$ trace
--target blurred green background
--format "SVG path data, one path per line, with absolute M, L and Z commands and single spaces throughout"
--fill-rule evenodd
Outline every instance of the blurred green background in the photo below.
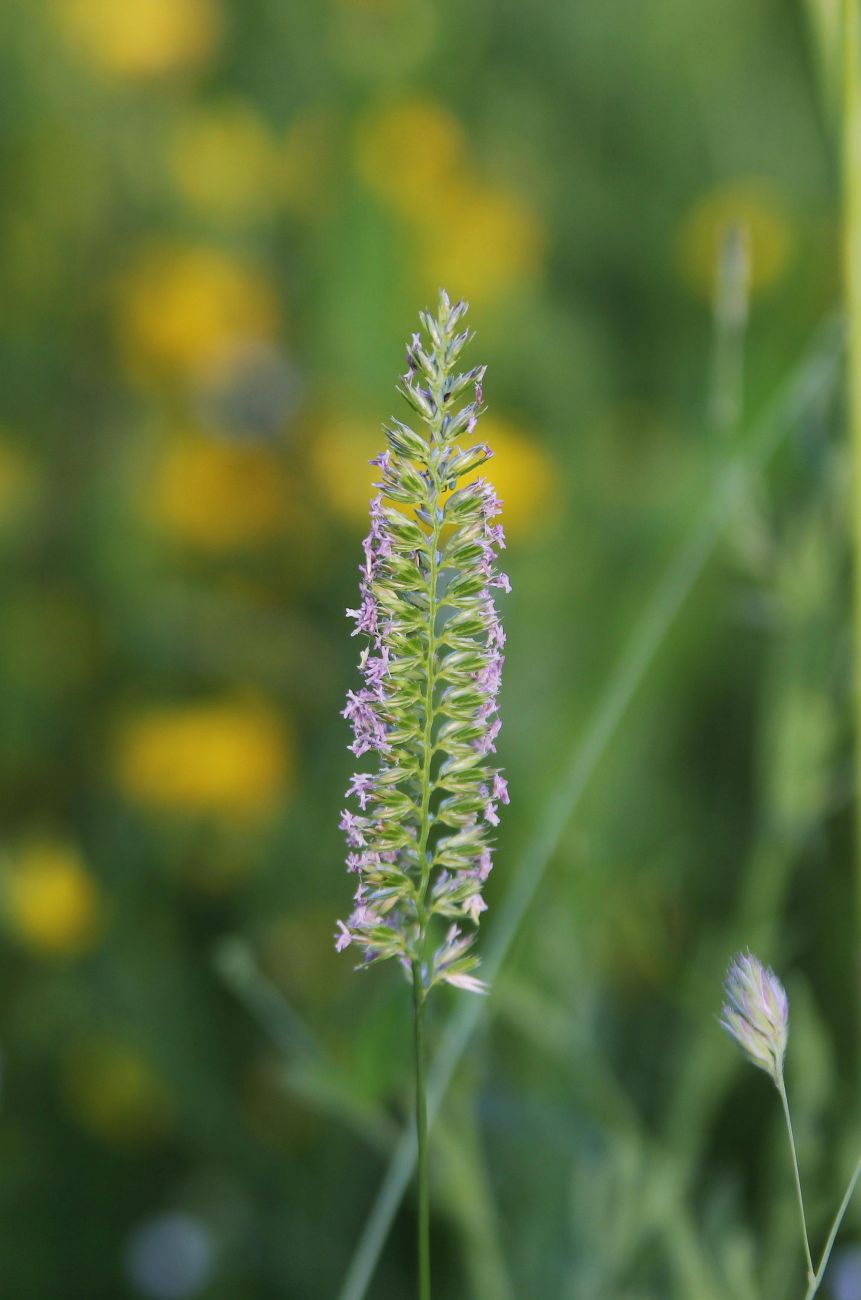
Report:
M 0 8 L 0 862 L 3 938 L 0 974 L 0 1287 L 11 1300 L 201 1297 L 210 1300 L 330 1300 L 338 1291 L 410 1102 L 409 992 L 390 968 L 357 975 L 331 939 L 351 893 L 337 820 L 352 761 L 340 708 L 357 675 L 345 607 L 353 605 L 374 455 L 416 315 L 442 285 L 471 301 L 472 363 L 488 362 L 486 434 L 509 541 L 508 645 L 500 757 L 512 782 L 481 941 L 490 945 L 567 763 L 602 711 L 621 655 L 638 678 L 502 966 L 433 1135 L 435 1291 L 440 1300 L 750 1300 L 800 1295 L 803 1272 L 776 1097 L 719 1033 L 720 980 L 732 951 L 748 943 L 786 977 L 792 1008 L 789 1075 L 816 1239 L 820 1238 L 858 1145 L 847 473 L 839 377 L 839 219 L 833 42 L 836 4 L 779 0 L 577 0 L 520 4 L 467 0 L 12 0 Z M 641 654 L 636 629 L 665 571 L 707 517 L 764 411 L 775 409 L 775 456 L 744 492 L 679 612 Z M 368 1294 L 413 1294 L 413 1213 L 404 1201 Z M 853 1209 L 834 1262 L 831 1300 L 861 1300 L 861 1209 Z M 460 1003 L 441 994 L 432 1040 Z M 817 383 L 797 389 L 812 354 Z

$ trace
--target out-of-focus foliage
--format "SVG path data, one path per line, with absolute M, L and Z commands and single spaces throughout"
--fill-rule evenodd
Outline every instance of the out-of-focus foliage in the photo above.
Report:
M 342 695 L 356 680 L 349 624 L 375 453 L 407 332 L 440 285 L 469 298 L 480 348 L 512 579 L 500 754 L 513 788 L 488 899 L 487 937 L 576 737 L 584 732 L 648 594 L 760 410 L 785 383 L 838 296 L 834 8 L 824 0 L 493 5 L 484 0 L 31 0 L 0 11 L 0 594 L 0 916 L 3 928 L 0 989 L 0 1278 L 14 1300 L 95 1297 L 328 1300 L 336 1294 L 411 1096 L 407 990 L 389 970 L 356 975 L 331 940 L 350 893 L 336 820 L 349 770 Z M 667 637 L 565 838 L 501 975 L 435 1135 L 435 1275 L 439 1298 L 563 1297 L 579 1300 L 751 1300 L 800 1293 L 801 1264 L 775 1098 L 721 1039 L 716 1020 L 726 959 L 747 943 L 785 975 L 793 1012 L 787 1068 L 817 1234 L 854 1150 L 857 980 L 852 882 L 846 482 L 838 394 L 801 407 Z M 386 1248 L 371 1294 L 408 1296 L 413 1281 L 410 1205 Z M 744 255 L 741 310 L 715 315 L 715 278 L 730 237 Z M 856 1207 L 834 1261 L 834 1298 L 861 1297 Z M 432 1041 L 453 1003 L 441 996 Z

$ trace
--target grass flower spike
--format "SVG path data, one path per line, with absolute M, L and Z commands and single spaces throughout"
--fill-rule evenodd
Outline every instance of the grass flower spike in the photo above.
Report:
M 788 1034 L 788 1003 L 785 990 L 774 972 L 762 964 L 751 953 L 735 956 L 728 972 L 725 985 L 726 1001 L 722 1011 L 721 1024 L 740 1046 L 753 1064 L 769 1073 L 776 1085 L 780 1088 Z
M 484 366 L 460 372 L 455 365 L 470 335 L 462 326 L 466 303 L 452 305 L 443 291 L 436 317 L 422 312 L 423 335 L 414 334 L 407 348 L 407 369 L 400 389 L 413 411 L 412 425 L 393 419 L 385 430 L 388 446 L 373 462 L 380 468 L 379 493 L 370 506 L 370 531 L 364 543 L 359 608 L 347 611 L 367 642 L 360 655 L 363 688 L 349 692 L 345 714 L 354 729 L 353 754 L 376 754 L 377 770 L 356 773 L 347 792 L 357 806 L 343 812 L 341 823 L 349 847 L 347 866 L 357 877 L 354 912 L 339 928 L 335 946 L 360 948 L 367 963 L 396 957 L 409 973 L 417 962 L 424 991 L 441 982 L 474 992 L 484 987 L 475 976 L 474 928 L 486 906 L 481 891 L 491 867 L 491 833 L 509 796 L 505 779 L 491 760 L 500 726 L 497 709 L 504 640 L 492 589 L 511 590 L 507 577 L 496 568 L 497 553 L 505 545 L 498 500 L 489 482 L 473 474 L 492 454 L 473 437 L 482 406 Z
M 430 990 L 441 983 L 479 994 L 485 987 L 476 975 L 475 929 L 486 906 L 481 892 L 492 865 L 492 831 L 499 823 L 498 808 L 509 801 L 507 783 L 492 758 L 500 725 L 497 708 L 505 639 L 494 601 L 494 589 L 510 591 L 509 578 L 495 564 L 506 542 L 497 518 L 502 507 L 489 481 L 474 474 L 492 455 L 473 435 L 482 409 L 484 366 L 460 371 L 457 362 L 470 336 L 463 324 L 467 303 L 452 304 L 443 290 L 436 315 L 421 313 L 422 334 L 411 335 L 400 391 L 413 411 L 410 425 L 394 418 L 385 429 L 388 446 L 373 461 L 380 471 L 361 568 L 359 607 L 347 612 L 366 641 L 359 658 L 363 687 L 349 693 L 344 714 L 353 726 L 352 753 L 376 755 L 375 768 L 354 774 L 346 794 L 356 802 L 340 819 L 348 844 L 347 868 L 357 876 L 354 910 L 347 921 L 338 921 L 336 948 L 358 947 L 365 965 L 394 957 L 412 979 L 415 1048 L 419 1299 L 430 1300 L 429 1197 L 424 1029 L 424 1006 Z

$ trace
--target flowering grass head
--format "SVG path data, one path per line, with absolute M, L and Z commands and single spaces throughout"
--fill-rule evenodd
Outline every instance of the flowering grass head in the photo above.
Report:
M 508 785 L 492 758 L 500 725 L 497 709 L 505 638 L 495 606 L 494 590 L 511 590 L 495 561 L 506 540 L 497 518 L 502 505 L 485 477 L 461 482 L 491 457 L 491 449 L 474 435 L 482 409 L 484 366 L 460 371 L 457 364 L 470 335 L 462 324 L 468 306 L 441 293 L 436 315 L 421 313 L 422 332 L 412 334 L 400 391 L 413 411 L 410 424 L 394 418 L 385 429 L 387 446 L 373 461 L 380 470 L 379 493 L 370 504 L 370 532 L 365 540 L 358 607 L 348 611 L 365 643 L 360 653 L 361 689 L 349 692 L 344 714 L 353 726 L 353 754 L 376 756 L 375 768 L 355 774 L 346 793 L 356 804 L 341 815 L 348 846 L 347 867 L 357 878 L 354 911 L 347 922 L 338 922 L 337 948 L 359 947 L 367 963 L 394 957 L 409 971 L 419 971 L 425 992 L 439 982 L 478 992 L 484 987 L 475 976 L 474 929 L 486 907 L 481 891 L 491 869 L 492 835 L 500 804 L 508 804 Z
M 736 1041 L 753 1064 L 769 1073 L 778 1088 L 782 1079 L 784 1058 L 788 1036 L 788 1002 L 785 990 L 775 974 L 750 953 L 736 955 L 731 964 L 725 982 L 726 1001 L 722 1009 L 721 1024 Z

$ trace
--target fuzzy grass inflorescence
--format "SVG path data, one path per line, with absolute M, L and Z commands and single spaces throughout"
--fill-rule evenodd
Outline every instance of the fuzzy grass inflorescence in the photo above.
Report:
M 781 1085 L 788 1032 L 788 1002 L 785 990 L 776 975 L 748 952 L 736 955 L 730 967 L 725 981 L 726 1001 L 722 1011 L 721 1025 L 739 1045 L 753 1064 L 769 1073 L 778 1089 Z
M 340 821 L 349 845 L 347 869 L 357 875 L 355 907 L 347 922 L 339 921 L 336 948 L 359 947 L 367 964 L 394 957 L 419 979 L 425 995 L 440 982 L 479 993 L 484 987 L 474 973 L 479 961 L 472 949 L 477 922 L 486 907 L 481 890 L 491 869 L 492 830 L 498 823 L 498 804 L 508 802 L 507 783 L 492 759 L 500 726 L 497 707 L 505 639 L 493 597 L 493 589 L 511 590 L 508 578 L 495 564 L 505 538 L 497 518 L 502 507 L 489 481 L 474 474 L 493 454 L 488 446 L 472 439 L 482 409 L 484 366 L 461 371 L 456 364 L 471 335 L 463 326 L 467 303 L 452 303 L 443 290 L 436 315 L 421 313 L 422 334 L 412 334 L 400 390 L 416 417 L 410 425 L 393 418 L 385 428 L 388 447 L 372 462 L 381 470 L 361 567 L 360 606 L 348 612 L 367 641 L 359 659 L 364 686 L 349 693 L 344 713 L 354 728 L 353 754 L 376 754 L 377 769 L 354 774 L 347 793 L 357 801 L 358 811 L 345 810 Z
M 802 1243 L 807 1269 L 807 1286 L 805 1300 L 812 1300 L 818 1294 L 838 1232 L 861 1174 L 861 1158 L 857 1163 L 833 1222 L 817 1268 L 813 1260 L 796 1145 L 784 1075 L 784 1059 L 788 1042 L 789 1006 L 785 989 L 775 973 L 748 951 L 737 955 L 731 963 L 725 982 L 726 1001 L 722 1010 L 721 1025 L 738 1044 L 752 1063 L 769 1074 L 780 1095 L 790 1149 L 799 1213 Z

